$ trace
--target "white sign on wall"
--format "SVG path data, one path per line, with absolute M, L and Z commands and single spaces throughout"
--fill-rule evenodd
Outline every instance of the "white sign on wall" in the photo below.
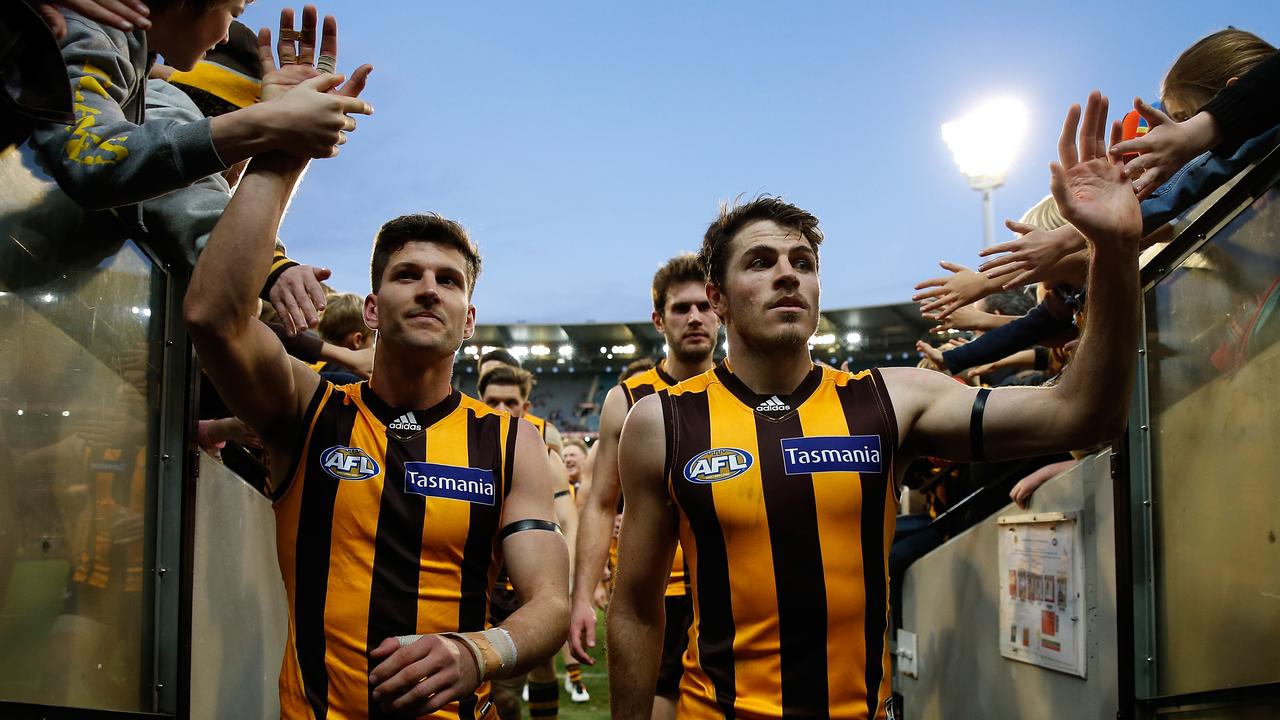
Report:
M 998 518 L 1000 598 L 999 611 L 1000 650 L 1002 656 L 1081 677 L 1086 677 L 1083 546 L 1076 512 L 1031 514 Z

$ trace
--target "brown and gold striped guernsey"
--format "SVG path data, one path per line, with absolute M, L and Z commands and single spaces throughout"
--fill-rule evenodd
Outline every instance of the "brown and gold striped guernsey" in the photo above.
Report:
M 144 553 L 142 534 L 123 542 L 117 535 L 116 526 L 123 517 L 144 515 L 146 511 L 146 493 L 147 447 L 135 445 L 129 448 L 89 445 L 82 452 L 89 485 L 89 499 L 83 545 L 72 577 L 74 582 L 100 591 L 112 587 L 131 594 L 143 590 L 142 574 Z
M 657 391 L 676 385 L 677 381 L 665 371 L 662 361 L 645 371 L 631 376 L 621 383 L 627 402 L 628 411 L 640 399 Z M 687 595 L 687 575 L 686 564 L 681 547 L 678 543 L 674 554 L 672 567 L 664 595 L 668 597 Z M 616 541 L 613 548 L 616 553 Z
M 876 369 L 854 374 L 816 365 L 791 397 L 757 396 L 724 365 L 659 393 L 666 429 L 668 490 L 679 511 L 680 537 L 690 569 L 694 616 L 677 713 L 682 718 L 885 718 L 890 691 L 888 633 L 889 617 L 887 561 L 896 513 L 893 466 L 898 430 L 884 381 Z
M 364 382 L 340 387 L 323 381 L 308 409 L 297 465 L 275 497 L 278 554 L 290 611 L 288 639 L 280 679 L 282 718 L 379 718 L 384 714 L 370 699 L 368 652 L 390 636 L 486 629 L 490 591 L 501 561 L 497 541 L 503 503 L 510 486 L 516 435 L 510 417 L 454 390 L 447 398 L 429 409 L 408 411 L 390 408 Z M 448 705 L 431 718 L 495 718 L 485 682 L 471 698 Z

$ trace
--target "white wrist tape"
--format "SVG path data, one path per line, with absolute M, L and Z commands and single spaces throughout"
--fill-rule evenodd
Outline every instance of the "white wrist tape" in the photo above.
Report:
M 517 648 L 509 632 L 505 628 L 495 627 L 480 633 L 488 639 L 490 643 L 501 659 L 501 669 L 511 668 L 516 664 L 518 656 Z
M 476 664 L 479 678 L 487 679 L 492 675 L 510 669 L 515 665 L 518 655 L 517 649 L 508 631 L 503 628 L 493 628 L 480 632 L 460 633 L 446 632 L 439 636 L 459 641 L 467 648 Z M 404 647 L 421 639 L 424 635 L 403 635 L 396 638 L 400 646 Z

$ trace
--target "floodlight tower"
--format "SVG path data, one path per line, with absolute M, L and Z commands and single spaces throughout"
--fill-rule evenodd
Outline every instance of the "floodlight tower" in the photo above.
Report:
M 1025 135 L 1027 124 L 1027 111 L 1021 102 L 1011 98 L 1000 98 L 986 102 L 964 116 L 941 126 L 942 137 L 952 152 L 955 161 L 973 189 L 982 192 L 984 223 L 983 247 L 995 244 L 995 223 L 992 202 L 992 191 L 1002 185 L 1013 158 Z

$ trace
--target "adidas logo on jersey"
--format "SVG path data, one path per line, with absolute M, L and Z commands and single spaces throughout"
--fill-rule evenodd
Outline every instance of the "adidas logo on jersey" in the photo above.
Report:
M 775 395 L 756 406 L 756 410 L 760 412 L 781 412 L 791 410 L 791 406 L 784 402 Z
M 414 432 L 418 432 L 423 429 L 417 422 L 412 412 L 408 412 L 398 418 L 388 425 L 388 429 Z

